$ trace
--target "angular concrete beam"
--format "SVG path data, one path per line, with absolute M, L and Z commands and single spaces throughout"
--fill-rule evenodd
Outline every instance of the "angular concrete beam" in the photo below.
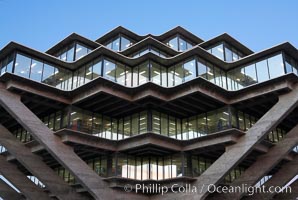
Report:
M 31 181 L 14 165 L 6 161 L 5 157 L 4 157 L 0 155 L 0 173 L 16 187 L 27 199 L 34 200 L 40 199 L 41 200 L 49 200 L 51 199 L 41 188 L 36 185 Z
M 271 148 L 267 154 L 262 155 L 257 158 L 256 162 L 255 162 L 247 169 L 245 171 L 241 176 L 232 183 L 232 186 L 237 187 L 237 186 L 241 187 L 242 185 L 253 186 L 263 177 L 269 173 L 271 169 L 273 169 L 296 145 L 297 147 L 298 139 L 298 124 L 293 128 L 291 129 L 281 141 Z M 221 196 L 223 195 L 227 196 L 231 199 L 240 199 L 244 193 L 232 193 L 228 194 L 221 194 Z
M 297 154 L 293 160 L 283 165 L 282 166 L 278 171 L 278 172 L 273 175 L 271 179 L 270 179 L 263 185 L 267 188 L 271 186 L 277 187 L 276 186 L 282 187 L 285 185 L 295 177 L 298 173 L 298 156 Z M 251 200 L 258 199 L 271 199 L 277 194 L 275 193 L 258 193 L 254 195 L 246 198 Z M 294 192 L 294 190 L 291 191 Z
M 4 181 L 1 178 L 0 181 L 0 197 L 4 199 L 13 200 L 24 200 L 23 196 L 15 190 Z
M 59 137 L 53 134 L 53 132 L 36 116 L 21 102 L 19 96 L 8 91 L 4 89 L 0 89 L 0 105 L 30 133 L 34 138 L 38 142 L 43 145 L 48 152 L 65 168 L 69 170 L 73 174 L 76 179 L 95 199 L 109 199 L 113 194 L 118 193 L 122 193 L 118 195 L 123 195 L 123 193 L 118 191 L 113 190 L 109 188 L 107 183 L 99 176 L 75 153 L 71 147 L 66 145 L 61 142 Z M 129 194 L 125 193 L 127 197 L 128 195 L 130 199 L 145 199 L 140 196 L 131 193 Z
M 30 149 L 28 148 L 22 143 L 15 138 L 5 127 L 0 124 L 0 144 L 4 146 L 8 151 L 11 154 L 29 171 L 42 182 L 51 193 L 53 195 L 62 200 L 67 199 L 81 200 L 88 199 L 81 195 L 80 195 L 72 188 L 48 166 L 44 163 L 40 157 L 32 153 Z

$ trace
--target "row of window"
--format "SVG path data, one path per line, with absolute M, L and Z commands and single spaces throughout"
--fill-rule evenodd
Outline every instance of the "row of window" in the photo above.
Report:
M 239 60 L 239 59 L 243 57 L 243 54 L 235 49 L 236 48 L 233 48 L 225 42 L 221 42 L 221 43 L 214 46 L 208 49 L 207 51 L 220 59 L 224 61 L 230 62 Z
M 107 156 L 103 155 L 87 160 L 86 162 L 99 176 L 106 177 L 118 177 L 139 180 L 163 180 L 186 176 L 187 177 L 195 177 L 199 176 L 212 165 L 214 161 L 206 158 L 204 156 L 187 154 L 176 154 L 165 156 L 138 156 L 119 153 Z M 70 184 L 75 184 L 75 178 L 70 172 L 62 167 L 58 167 L 54 169 L 63 180 Z M 245 168 L 237 166 L 225 177 L 225 183 L 230 183 L 244 172 Z
M 170 39 L 164 42 L 167 44 L 167 45 L 177 51 L 185 51 L 193 47 L 193 45 L 185 40 L 182 36 L 178 34 L 179 35 L 177 35 Z
M 56 55 L 59 59 L 64 61 L 71 62 L 75 61 L 86 55 L 92 51 L 93 50 L 89 48 L 82 44 L 78 42 L 74 42 L 72 43 L 63 49 L 59 51 Z
M 162 66 L 150 60 L 133 67 L 127 66 L 109 59 L 101 57 L 87 64 L 73 72 L 69 70 L 61 69 L 22 54 L 17 53 L 14 67 L 12 67 L 12 61 L 13 55 L 1 62 L 4 67 L 0 69 L 3 73 L 8 70 L 13 73 L 30 79 L 50 85 L 63 90 L 71 90 L 83 85 L 100 76 L 129 87 L 134 87 L 146 83 L 150 81 L 159 85 L 166 87 L 172 87 L 193 79 L 197 77 L 201 77 L 223 88 L 234 91 L 253 84 L 263 82 L 276 77 L 289 73 L 293 73 L 297 74 L 297 62 L 293 59 L 281 53 L 253 63 L 226 72 L 206 61 L 200 58 L 193 58 L 177 64 L 168 68 Z M 286 65 L 284 65 L 284 57 Z
M 126 49 L 132 45 L 133 43 L 134 42 L 128 39 L 128 38 L 121 34 L 119 35 L 115 38 L 114 38 L 108 42 L 106 43 L 106 47 L 112 50 L 117 51 L 122 51 Z
M 112 118 L 96 113 L 91 112 L 74 107 L 71 107 L 71 109 L 62 111 L 58 111 L 47 116 L 42 117 L 41 119 L 51 130 L 56 131 L 62 128 L 66 128 L 94 135 L 95 136 L 112 140 L 121 140 L 132 136 L 150 132 L 163 135 L 172 138 L 179 140 L 188 140 L 204 136 L 208 134 L 231 128 L 237 128 L 241 130 L 246 131 L 256 123 L 258 119 L 241 111 L 237 111 L 231 107 L 225 107 L 215 110 L 187 118 L 182 119 L 166 114 L 158 112 L 154 110 L 148 110 L 133 114 L 129 116 L 120 119 Z M 274 143 L 280 141 L 286 133 L 285 130 L 278 127 L 268 134 L 267 140 Z M 28 132 L 21 128 L 17 128 L 13 133 L 21 142 L 28 142 L 32 140 L 31 136 Z

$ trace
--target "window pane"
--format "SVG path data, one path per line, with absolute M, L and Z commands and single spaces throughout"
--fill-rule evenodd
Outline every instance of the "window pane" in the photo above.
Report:
M 212 49 L 212 54 L 219 58 L 219 59 L 224 60 L 224 57 L 223 44 L 221 44 L 213 48 Z
M 149 73 L 148 67 L 149 69 L 149 63 L 148 61 L 144 63 L 139 66 L 139 85 L 143 84 L 147 82 L 148 82 L 149 78 L 149 74 L 148 71 Z
M 174 138 L 176 138 L 176 121 L 174 117 L 169 116 L 169 137 Z
M 197 63 L 198 65 L 198 75 L 204 78 L 207 78 L 207 71 L 206 66 L 204 61 L 200 60 L 199 59 Z
M 102 64 L 101 59 L 99 59 L 95 61 L 93 65 L 93 74 L 92 78 L 94 79 L 100 76 L 101 76 L 101 74 Z
M 184 68 L 185 76 L 184 80 L 187 81 L 194 79 L 196 76 L 196 70 L 195 61 L 194 59 L 185 63 L 184 64 Z
M 175 38 L 171 39 L 167 44 L 172 48 L 176 50 L 178 50 L 178 39 L 176 36 Z
M 74 44 L 73 44 L 69 46 L 69 50 L 67 52 L 67 60 L 65 60 L 69 62 L 74 61 Z
M 181 38 L 179 38 L 179 51 L 183 51 L 187 50 L 187 42 Z
M 132 123 L 131 121 L 132 125 L 132 135 L 138 135 L 139 133 L 139 115 L 138 113 L 133 115 L 132 116 Z
M 263 60 L 263 61 L 258 62 L 257 61 L 256 66 L 258 77 L 258 82 L 262 82 L 268 80 L 269 78 L 268 70 L 267 65 L 267 60 Z
M 29 73 L 30 69 L 31 59 L 20 54 L 17 54 L 15 66 L 15 70 L 14 73 L 20 76 L 24 77 L 29 78 Z
M 161 134 L 167 136 L 168 136 L 168 116 L 165 114 L 161 114 Z
M 14 58 L 14 54 L 12 54 L 8 56 L 7 64 L 6 68 L 6 72 L 8 72 L 12 73 L 13 64 Z
M 140 113 L 139 127 L 140 127 L 139 133 L 141 134 L 142 133 L 146 133 L 147 131 L 147 111 L 144 111 Z
M 285 74 L 284 69 L 283 59 L 281 54 L 280 54 L 278 55 L 277 55 L 268 59 L 268 64 L 270 76 L 271 79 L 282 75 Z
M 122 85 L 125 85 L 125 66 L 119 63 L 117 63 L 116 74 L 116 82 L 117 82 Z
M 131 45 L 131 42 L 127 39 L 125 37 L 121 37 L 121 51 L 125 50 L 127 48 Z
M 132 86 L 134 87 L 138 86 L 138 67 L 134 67 L 133 70 L 133 72 L 132 77 L 133 75 Z
M 79 44 L 77 44 L 76 49 L 76 60 L 77 60 L 86 55 L 88 51 L 88 49 L 86 47 Z
M 130 117 L 126 117 L 124 120 L 124 138 L 130 137 L 131 131 L 131 122 Z
M 161 80 L 162 78 L 161 82 L 162 80 L 162 85 L 163 87 L 167 87 L 167 69 L 165 67 L 161 67 Z
M 255 64 L 251 64 L 253 65 L 246 66 L 245 69 L 245 74 L 246 76 L 245 81 L 245 85 L 247 86 L 252 84 L 257 83 L 257 79 L 255 67 Z
M 52 66 L 45 63 L 44 65 L 43 72 L 42 82 L 46 84 L 53 85 L 54 85 L 54 72 L 55 68 Z
M 40 82 L 41 80 L 42 73 L 43 63 L 36 60 L 32 60 L 31 68 L 30 79 Z
M 183 70 L 183 66 L 181 62 L 180 64 L 176 65 L 175 68 L 174 77 L 175 85 L 178 85 L 182 83 L 183 77 L 184 75 Z
M 157 84 L 160 85 L 161 83 L 160 66 L 154 62 L 150 61 L 151 67 L 151 78 L 152 82 Z
M 170 87 L 175 85 L 174 82 L 174 77 L 175 73 L 174 69 L 175 71 L 175 66 L 173 66 L 169 68 L 168 71 L 168 86 Z
M 91 81 L 92 79 L 93 74 L 92 63 L 90 63 L 86 65 L 85 74 L 85 83 L 87 83 Z
M 113 41 L 112 44 L 112 50 L 117 51 L 121 50 L 120 49 L 120 37 L 119 37 Z
M 214 75 L 213 66 L 209 63 L 207 63 L 207 71 L 206 76 L 207 74 L 207 80 L 211 81 L 211 82 L 215 83 Z
M 115 63 L 112 62 L 108 60 L 104 60 L 104 71 L 103 76 L 111 80 L 115 81 L 115 71 L 116 67 Z
M 152 132 L 159 134 L 160 134 L 160 114 L 158 112 L 154 111 L 152 113 Z
M 132 85 L 132 68 L 127 66 L 126 67 L 126 86 L 131 87 Z
M 225 47 L 225 58 L 227 62 L 229 62 L 233 61 L 232 58 L 232 51 L 227 47 Z

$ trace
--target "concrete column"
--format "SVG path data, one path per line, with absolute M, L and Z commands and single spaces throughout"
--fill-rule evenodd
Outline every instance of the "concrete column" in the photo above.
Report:
M 297 145 L 298 141 L 298 125 L 289 131 L 283 139 L 269 150 L 269 152 L 263 155 L 259 156 L 255 162 L 247 169 L 245 171 L 239 178 L 234 181 L 231 185 L 235 187 L 239 186 L 240 188 L 242 185 L 249 186 L 253 186 L 263 177 L 269 173 L 271 169 L 272 169 Z M 228 194 L 222 194 L 214 195 L 218 198 L 223 196 L 227 196 L 226 200 L 227 199 L 240 199 L 245 193 L 232 193 Z
M 115 190 L 109 188 L 109 184 L 104 181 L 102 177 L 98 176 L 73 150 L 70 146 L 63 144 L 58 136 L 54 135 L 52 131 L 33 113 L 20 101 L 20 96 L 10 92 L 5 89 L 0 89 L 0 105 L 29 132 L 34 138 L 38 142 L 65 168 L 69 170 L 73 174 L 76 179 L 96 200 L 106 199 L 110 199 L 112 195 L 118 195 L 122 197 L 124 194 L 129 200 L 136 199 L 144 199 L 144 196 L 137 195 L 132 193 L 126 193 Z
M 5 157 L 4 157 L 0 155 L 0 173 L 16 187 L 27 199 L 34 200 L 50 200 L 50 198 L 41 188 L 36 185 L 31 181 L 14 165 L 6 161 Z
M 22 143 L 15 138 L 5 127 L 0 124 L 0 144 L 4 146 L 8 151 L 11 154 L 29 171 L 41 181 L 51 193 L 53 195 L 62 200 L 67 199 L 80 200 L 87 199 L 81 195 L 75 192 L 76 191 L 72 188 L 65 182 L 49 167 L 44 163 L 40 157 L 34 154 Z
M 2 199 L 17 200 L 24 200 L 24 199 L 22 195 L 16 191 L 4 181 L 1 178 L 0 181 L 0 197 L 4 198 Z
M 235 167 L 252 151 L 254 146 L 263 140 L 263 138 L 283 120 L 298 104 L 298 85 L 295 85 L 289 93 L 280 96 L 278 102 L 251 128 L 247 131 L 245 135 L 240 138 L 236 144 L 232 145 L 227 148 L 225 153 L 221 156 L 200 176 L 197 179 L 192 185 L 196 185 L 199 191 L 196 195 L 180 194 L 168 194 L 169 198 L 174 199 L 181 199 L 181 198 L 198 200 L 199 199 L 205 199 L 208 194 L 208 185 L 216 185 L 220 183 L 229 172 L 231 170 Z
M 273 175 L 272 178 L 267 181 L 264 185 L 267 188 L 271 186 L 275 187 L 277 186 L 282 187 L 288 183 L 290 181 L 298 174 L 298 155 L 296 155 L 293 160 L 285 164 L 280 168 L 278 172 Z M 250 200 L 259 199 L 271 199 L 277 194 L 275 193 L 263 193 L 259 194 L 259 193 L 252 196 L 247 197 L 246 199 L 252 199 Z M 294 187 L 292 191 L 293 192 L 298 192 L 296 191 L 298 190 L 294 191 Z

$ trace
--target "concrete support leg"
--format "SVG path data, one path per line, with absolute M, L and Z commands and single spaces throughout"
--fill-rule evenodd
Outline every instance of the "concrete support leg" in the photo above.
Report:
M 295 177 L 298 173 L 298 154 L 293 160 L 285 164 L 280 168 L 278 172 L 273 175 L 272 178 L 267 181 L 264 185 L 267 188 L 269 188 L 270 186 L 277 187 L 275 186 L 282 187 L 285 185 Z M 277 194 L 275 193 L 259 193 L 252 196 L 247 197 L 246 199 L 252 199 L 250 200 L 259 199 L 271 199 Z M 292 192 L 298 192 L 293 190 L 292 190 Z
M 29 171 L 41 181 L 51 193 L 53 195 L 62 200 L 66 199 L 81 200 L 86 199 L 81 195 L 75 192 L 76 191 L 72 188 L 65 182 L 49 167 L 42 161 L 40 157 L 34 154 L 23 144 L 14 137 L 5 127 L 0 124 L 0 144 L 4 146 L 8 151 L 11 154 Z
M 235 187 L 239 186 L 240 188 L 242 185 L 249 186 L 253 186 L 263 177 L 269 173 L 272 168 L 273 168 L 297 145 L 298 141 L 298 124 L 293 129 L 286 134 L 282 141 L 281 141 L 270 149 L 269 152 L 264 155 L 259 156 L 255 163 L 254 163 L 247 169 L 245 171 L 239 178 L 234 181 L 231 185 Z M 221 197 L 226 196 L 225 199 L 240 199 L 244 193 L 230 193 L 228 194 L 221 194 L 215 195 L 214 199 Z
M 1 179 L 0 180 L 0 197 L 1 197 L 5 200 L 7 199 L 12 200 L 24 200 L 24 199 L 21 194 L 16 191 Z
M 0 173 L 16 187 L 27 199 L 34 200 L 40 199 L 41 200 L 50 200 L 50 198 L 41 188 L 37 186 L 32 182 L 14 165 L 6 161 L 5 157 L 4 157 L 0 155 Z
M 126 193 L 113 190 L 109 187 L 108 183 L 104 182 L 102 177 L 100 177 L 75 153 L 71 147 L 66 145 L 62 143 L 59 137 L 54 135 L 52 131 L 33 113 L 21 102 L 19 96 L 10 92 L 5 89 L 0 89 L 0 105 L 32 135 L 36 141 L 38 141 L 60 164 L 71 172 L 79 183 L 97 200 L 103 199 L 103 200 L 112 198 L 110 197 L 116 194 L 123 197 L 123 195 L 129 199 L 144 199 L 144 196 L 141 196 L 130 193 Z

